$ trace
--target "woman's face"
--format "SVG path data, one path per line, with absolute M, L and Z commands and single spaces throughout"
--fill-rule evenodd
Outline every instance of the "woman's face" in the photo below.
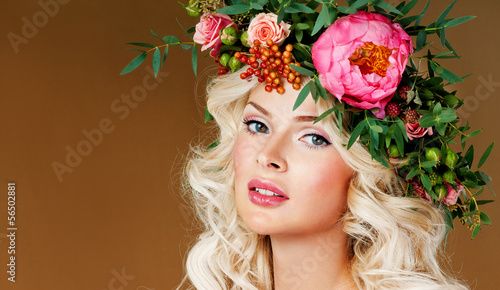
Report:
M 345 163 L 338 152 L 331 143 L 331 139 L 321 123 L 312 124 L 319 114 L 314 100 L 309 96 L 299 108 L 294 111 L 292 109 L 299 92 L 286 84 L 286 92 L 282 96 L 275 92 L 269 93 L 265 91 L 263 85 L 259 85 L 250 95 L 243 114 L 241 129 L 236 141 L 233 158 L 235 169 L 235 199 L 238 212 L 245 223 L 252 231 L 263 235 L 310 234 L 328 230 L 334 226 L 345 211 L 347 194 L 352 171 Z

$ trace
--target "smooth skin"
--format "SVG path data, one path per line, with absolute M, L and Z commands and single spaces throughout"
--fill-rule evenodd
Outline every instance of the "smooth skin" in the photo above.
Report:
M 261 84 L 252 91 L 244 110 L 240 132 L 236 141 L 233 158 L 235 169 L 235 199 L 238 213 L 248 227 L 259 235 L 270 235 L 273 253 L 275 289 L 355 289 L 349 270 L 347 235 L 343 232 L 341 218 L 346 209 L 347 192 L 353 171 L 343 160 L 339 153 L 331 143 L 330 138 L 321 122 L 312 124 L 319 114 L 315 101 L 309 96 L 299 108 L 294 111 L 292 109 L 299 92 L 286 83 L 283 96 L 276 92 L 268 93 Z M 271 183 L 285 193 L 289 199 L 276 206 L 263 206 L 252 203 L 249 197 L 248 181 L 257 179 L 267 183 Z

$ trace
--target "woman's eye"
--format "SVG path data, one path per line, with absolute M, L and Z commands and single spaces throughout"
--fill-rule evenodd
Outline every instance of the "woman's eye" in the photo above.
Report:
M 303 138 L 305 142 L 311 144 L 309 145 L 318 146 L 326 146 L 331 144 L 330 142 L 323 137 L 319 135 L 315 134 L 309 134 L 303 137 Z
M 253 120 L 249 120 L 251 121 L 246 121 L 245 124 L 246 124 L 248 129 L 250 132 L 259 133 L 267 133 L 268 131 L 268 129 L 266 125 L 265 125 L 261 122 Z

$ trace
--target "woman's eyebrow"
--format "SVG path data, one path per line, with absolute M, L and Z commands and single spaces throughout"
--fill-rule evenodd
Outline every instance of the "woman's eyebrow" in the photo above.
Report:
M 253 106 L 256 109 L 266 116 L 269 117 L 271 117 L 271 114 L 269 112 L 259 105 L 253 102 L 249 101 L 248 104 Z
M 295 116 L 294 119 L 297 122 L 313 122 L 319 117 L 317 116 Z

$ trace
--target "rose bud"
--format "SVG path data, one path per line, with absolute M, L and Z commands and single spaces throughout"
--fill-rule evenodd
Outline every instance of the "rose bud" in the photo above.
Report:
M 226 27 L 220 31 L 220 37 L 223 44 L 227 45 L 231 45 L 235 44 L 238 39 L 238 34 L 236 28 L 232 27 Z
M 456 164 L 458 160 L 458 155 L 452 151 L 452 150 L 448 148 L 447 151 L 445 158 L 445 165 L 452 169 L 453 169 Z
M 455 184 L 456 174 L 453 170 L 449 169 L 448 169 L 444 172 L 443 176 L 443 180 L 447 182 L 447 183 L 454 184 L 454 182 Z
M 228 67 L 229 61 L 231 58 L 231 57 L 228 53 L 224 53 L 220 58 L 219 63 L 225 67 Z
M 232 72 L 233 72 L 240 68 L 242 65 L 241 61 L 240 61 L 233 56 L 229 61 L 229 67 L 231 68 Z
M 426 148 L 425 151 L 425 156 L 427 161 L 434 161 L 439 162 L 439 161 L 441 158 L 441 150 L 435 147 L 431 147 L 433 148 Z
M 435 192 L 436 196 L 437 194 L 438 200 L 440 200 L 447 195 L 447 190 L 445 186 L 441 184 L 439 184 L 433 187 L 434 194 Z

